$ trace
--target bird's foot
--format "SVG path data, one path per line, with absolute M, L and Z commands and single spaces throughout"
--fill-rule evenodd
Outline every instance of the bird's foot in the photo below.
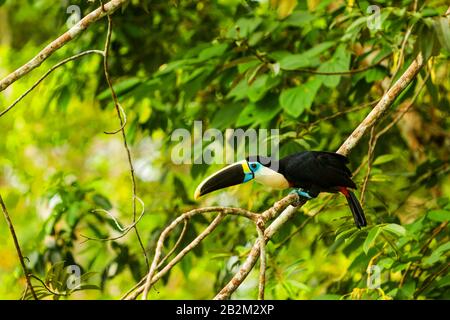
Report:
M 315 197 L 312 195 L 307 191 L 300 188 L 299 188 L 294 190 L 290 193 L 296 193 L 299 197 L 298 201 L 297 201 L 291 204 L 294 206 L 299 206 L 303 201 L 301 200 L 306 200 L 306 201 L 311 199 Z

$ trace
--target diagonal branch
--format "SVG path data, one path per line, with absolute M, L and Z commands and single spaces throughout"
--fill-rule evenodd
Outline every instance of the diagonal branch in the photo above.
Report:
M 0 80 L 0 92 L 4 90 L 13 83 L 41 65 L 42 63 L 56 51 L 78 36 L 92 24 L 107 15 L 111 14 L 126 3 L 129 0 L 112 0 L 88 14 L 76 24 L 66 32 L 50 43 L 28 62 L 4 78 Z
M 0 196 L 0 205 L 9 229 L 12 236 L 15 247 L 22 267 L 24 274 L 26 278 L 27 286 L 30 290 L 32 295 L 35 300 L 38 300 L 38 298 L 31 283 L 30 276 L 30 275 L 25 264 L 24 260 L 18 240 L 11 219 L 10 219 L 8 211 L 4 202 L 1 195 Z
M 28 89 L 23 93 L 10 105 L 2 111 L 0 111 L 0 117 L 1 117 L 11 110 L 13 108 L 34 89 L 49 75 L 56 69 L 61 66 L 69 62 L 77 59 L 89 54 L 98 54 L 104 56 L 104 52 L 100 50 L 88 50 L 81 52 L 65 59 L 59 62 L 52 67 L 42 76 Z
M 419 53 L 408 68 L 389 90 L 385 93 L 381 99 L 373 109 L 340 147 L 337 152 L 341 154 L 346 155 L 355 147 L 367 130 L 371 128 L 382 115 L 392 104 L 404 89 L 408 86 L 418 73 L 425 63 L 425 62 L 421 53 Z

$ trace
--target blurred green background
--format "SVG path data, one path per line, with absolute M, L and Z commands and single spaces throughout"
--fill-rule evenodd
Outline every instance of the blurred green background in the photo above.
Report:
M 288 192 L 272 191 L 253 183 L 231 188 L 194 202 L 193 193 L 200 180 L 224 165 L 175 165 L 171 159 L 173 130 L 183 128 L 192 131 L 194 121 L 202 121 L 204 130 L 213 127 L 223 132 L 228 128 L 279 129 L 280 157 L 302 150 L 336 150 L 395 79 L 404 71 L 420 50 L 429 62 L 376 126 L 375 134 L 388 125 L 397 111 L 413 103 L 411 111 L 377 141 L 363 203 L 370 225 L 362 230 L 355 228 L 344 197 L 324 194 L 306 204 L 268 245 L 267 299 L 449 299 L 450 277 L 448 273 L 450 196 L 449 169 L 449 55 L 450 31 L 446 0 L 373 1 L 380 9 L 380 17 L 375 19 L 367 1 L 222 0 L 218 1 L 131 1 L 114 14 L 109 69 L 114 86 L 127 115 L 126 135 L 136 170 L 137 194 L 145 204 L 145 213 L 138 226 L 148 256 L 152 259 L 157 240 L 163 228 L 184 211 L 208 205 L 232 205 L 261 213 Z M 0 118 L 0 191 L 9 210 L 30 271 L 53 289 L 50 293 L 36 279 L 32 280 L 44 298 L 118 299 L 144 276 L 148 269 L 134 231 L 115 241 L 87 241 L 82 235 L 103 238 L 120 235 L 120 230 L 108 215 L 95 209 L 109 210 L 123 227 L 132 223 L 132 197 L 128 163 L 120 135 L 103 134 L 120 127 L 104 76 L 101 55 L 88 55 L 57 69 L 11 111 Z M 257 236 L 253 223 L 231 215 L 150 291 L 150 299 L 210 299 L 231 279 Z M 67 30 L 68 6 L 78 5 L 83 16 L 99 6 L 97 1 L 4 1 L 0 2 L 0 74 L 2 78 L 25 63 L 51 41 Z M 0 93 L 0 112 L 7 107 L 58 61 L 87 49 L 103 50 L 107 27 L 106 17 L 52 55 L 41 66 Z M 26 283 L 4 218 L 0 220 L 0 299 L 17 299 L 22 296 Z M 359 192 L 367 172 L 369 133 L 349 155 Z M 69 293 L 64 284 L 65 266 L 78 265 L 85 276 L 83 290 Z M 212 214 L 191 218 L 182 246 L 190 242 L 214 218 Z M 232 298 L 256 299 L 258 272 L 256 267 Z M 371 265 L 379 266 L 381 285 L 379 289 L 367 288 L 367 268 Z M 181 227 L 168 239 L 166 253 L 176 241 Z M 313 72 L 344 72 L 350 70 L 359 72 L 342 75 L 320 75 Z

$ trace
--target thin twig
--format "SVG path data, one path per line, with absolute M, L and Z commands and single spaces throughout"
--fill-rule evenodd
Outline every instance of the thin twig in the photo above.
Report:
M 371 173 L 372 165 L 372 161 L 376 144 L 375 126 L 371 127 L 370 134 L 367 157 L 367 169 L 361 189 L 360 201 L 362 206 L 364 205 L 365 199 L 365 193 L 369 179 Z
M 163 257 L 157 267 L 158 268 L 160 268 L 162 266 L 166 259 L 170 257 L 176 250 L 183 239 L 186 232 L 187 231 L 188 221 L 187 219 L 183 220 L 183 222 L 184 222 L 182 230 L 175 244 L 171 250 L 166 254 L 164 258 Z
M 121 104 L 119 103 L 117 104 L 121 112 L 123 119 L 122 125 L 117 129 L 113 131 L 104 131 L 105 134 L 113 135 L 118 133 L 122 131 L 125 127 L 127 123 L 127 116 Z
M 69 62 L 89 54 L 99 54 L 103 56 L 104 52 L 100 50 L 87 50 L 82 52 L 65 59 L 59 62 L 52 67 L 42 76 L 27 90 L 13 102 L 13 103 L 0 113 L 0 118 L 4 115 L 13 108 L 14 108 L 17 103 L 19 102 L 33 90 L 51 73 L 56 69 L 61 66 Z
M 324 72 L 311 69 L 303 69 L 287 70 L 282 68 L 280 69 L 289 72 L 308 73 L 318 75 L 327 75 L 331 76 L 336 75 L 351 75 L 359 73 L 364 72 L 377 66 L 382 62 L 392 55 L 392 53 L 389 53 L 383 57 L 377 62 L 373 64 L 355 69 L 350 70 L 346 71 L 328 72 Z
M 117 95 L 113 87 L 110 77 L 108 69 L 108 60 L 109 56 L 110 44 L 112 32 L 112 20 L 110 15 L 107 15 L 108 23 L 108 29 L 106 38 L 105 42 L 104 53 L 104 74 L 112 96 L 119 121 L 120 127 L 117 132 L 121 131 L 123 143 L 127 156 L 130 173 L 132 188 L 133 223 L 134 221 L 133 227 L 140 246 L 144 256 L 147 267 L 149 268 L 149 263 L 147 254 L 145 248 L 138 230 L 136 220 L 137 216 L 136 207 L 137 191 L 137 187 L 134 168 L 130 150 L 127 140 L 126 136 L 125 129 L 126 122 L 122 116 L 122 111 L 125 115 L 125 113 L 118 100 Z
M 147 275 L 145 283 L 141 288 L 143 289 L 135 291 L 137 292 L 143 291 L 142 300 L 146 300 L 149 291 L 152 285 L 158 280 L 166 273 L 176 264 L 190 251 L 194 248 L 208 235 L 218 226 L 221 221 L 225 216 L 225 215 L 222 211 L 205 230 L 198 236 L 175 257 L 165 268 L 155 275 L 154 274 L 156 271 L 160 253 L 157 248 L 151 269 Z
M 431 73 L 428 71 L 423 80 L 421 85 L 419 87 L 414 95 L 409 102 L 406 107 L 400 109 L 395 115 L 392 121 L 391 121 L 381 130 L 377 133 L 377 140 L 384 134 L 400 121 L 403 116 L 409 111 L 414 104 L 420 93 L 423 89 L 430 76 Z
M 444 221 L 446 222 L 443 222 L 437 227 L 432 231 L 432 233 L 429 238 L 421 248 L 420 251 L 421 254 L 424 255 L 429 245 L 436 236 L 443 230 L 447 227 L 448 223 L 448 221 Z M 400 281 L 399 285 L 400 289 L 404 284 L 410 271 L 412 271 L 413 275 L 416 269 L 416 265 L 411 264 L 410 262 L 407 268 L 403 274 Z
M 30 275 L 25 264 L 24 258 L 16 235 L 14 227 L 9 215 L 8 211 L 1 195 L 0 193 L 0 205 L 12 237 L 21 266 L 26 279 L 27 286 L 30 290 L 32 295 L 35 300 L 38 300 L 38 298 L 31 283 L 30 276 Z
M 396 64 L 395 70 L 392 74 L 392 76 L 388 87 L 392 87 L 391 86 L 400 69 L 404 62 L 404 55 L 406 47 L 407 42 L 411 34 L 413 29 L 416 22 L 414 22 L 406 31 L 403 39 L 401 45 L 400 52 L 397 65 Z M 417 8 L 417 0 L 415 0 L 413 7 L 413 12 L 416 12 Z
M 68 296 L 69 294 L 67 292 L 61 293 L 54 291 L 46 285 L 44 281 L 38 277 L 34 275 L 32 275 L 30 276 L 40 282 L 45 289 L 50 293 L 57 296 Z
M 351 108 L 340 111 L 337 112 L 328 116 L 323 117 L 311 123 L 307 123 L 305 124 L 309 127 L 314 126 L 322 122 L 336 118 L 342 115 L 350 113 L 364 109 L 377 103 L 380 100 L 374 100 Z
M 94 238 L 81 234 L 79 235 L 87 240 L 100 241 L 114 241 L 119 239 L 125 236 L 130 230 L 134 228 L 141 219 L 145 213 L 145 209 L 144 202 L 139 198 L 137 198 L 140 203 L 141 203 L 142 207 L 141 213 L 138 218 L 139 219 L 134 220 L 133 223 L 128 226 L 124 228 L 120 227 L 120 228 L 122 232 L 119 236 L 106 238 Z M 116 225 L 118 222 L 114 219 L 116 221 Z M 109 216 L 112 217 L 112 215 Z
M 258 296 L 258 300 L 264 300 L 265 287 L 266 259 L 266 253 L 265 246 L 266 244 L 264 236 L 264 224 L 262 220 L 261 219 L 260 223 L 257 223 L 256 229 L 257 229 L 259 241 L 260 249 L 260 270 L 259 277 Z
M 444 266 L 433 274 L 432 274 L 427 278 L 424 281 L 421 287 L 414 292 L 414 297 L 415 299 L 420 296 L 420 294 L 428 288 L 431 284 L 439 275 L 444 274 L 446 273 L 450 266 L 450 262 L 449 264 L 448 262 L 444 264 Z

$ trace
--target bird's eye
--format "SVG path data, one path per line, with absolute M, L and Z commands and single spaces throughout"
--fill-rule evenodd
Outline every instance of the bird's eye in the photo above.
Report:
M 251 167 L 254 169 L 256 169 L 257 165 L 255 164 L 251 164 Z

